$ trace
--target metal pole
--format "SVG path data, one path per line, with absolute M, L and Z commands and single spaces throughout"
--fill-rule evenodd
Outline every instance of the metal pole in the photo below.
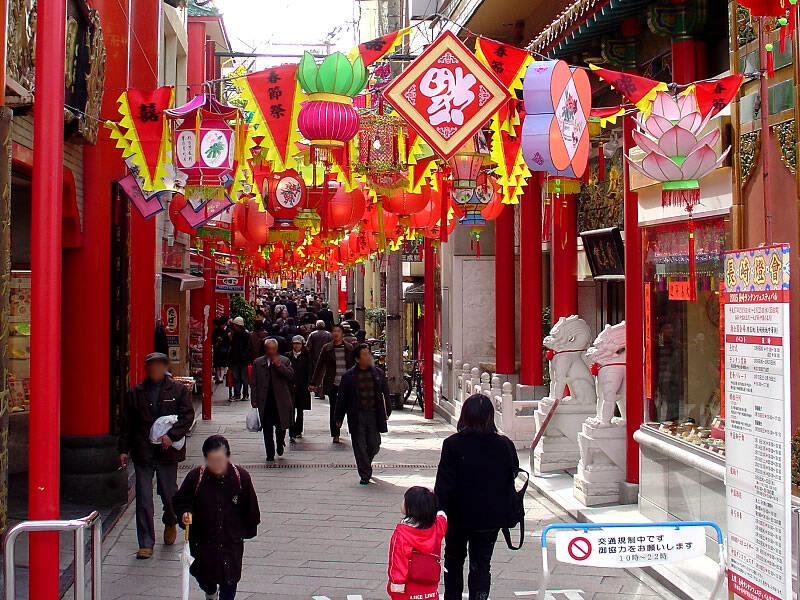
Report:
M 424 415 L 426 419 L 433 419 L 434 414 L 433 379 L 434 368 L 433 359 L 434 351 L 433 347 L 434 341 L 434 331 L 436 314 L 435 305 L 435 257 L 432 238 L 424 237 L 424 310 L 423 333 L 423 361 L 424 405 Z
M 85 532 L 83 528 L 77 528 L 74 533 L 74 594 L 75 600 L 84 600 L 86 584 L 85 579 Z
M 30 370 L 31 394 L 29 437 L 36 443 L 29 444 L 29 513 L 32 519 L 57 519 L 59 515 L 60 395 L 61 369 L 60 360 L 52 360 L 53 348 L 61 348 L 62 170 L 64 115 L 64 79 L 66 6 L 63 0 L 40 0 L 37 7 L 38 19 L 35 70 L 34 158 L 31 209 L 31 306 Z M 33 533 L 30 537 L 30 599 L 35 600 L 51 600 L 59 596 L 59 542 L 57 532 Z
M 764 30 L 766 26 L 766 17 L 758 17 L 759 22 L 757 28 L 761 71 L 760 86 L 760 114 L 761 136 L 761 149 L 762 185 L 765 222 L 765 243 L 770 245 L 773 241 L 773 205 L 771 181 L 769 172 L 770 150 L 769 103 L 769 84 L 767 72 L 767 61 L 766 38 Z
M 102 520 L 98 519 L 94 522 L 93 531 L 92 558 L 92 571 L 93 573 L 92 580 L 93 591 L 92 600 L 102 600 L 102 583 L 101 585 L 102 576 Z

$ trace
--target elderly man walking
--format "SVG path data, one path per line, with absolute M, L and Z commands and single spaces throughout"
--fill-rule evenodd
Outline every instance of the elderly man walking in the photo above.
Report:
M 276 451 L 279 457 L 284 453 L 286 430 L 291 427 L 293 420 L 293 398 L 292 391 L 295 375 L 289 358 L 278 353 L 278 342 L 272 338 L 267 338 L 264 343 L 265 355 L 258 358 L 253 364 L 251 390 L 252 394 L 251 399 L 252 406 L 258 408 L 262 425 L 267 462 L 274 462 Z
M 332 340 L 332 333 L 326 329 L 326 323 L 322 320 L 317 320 L 315 324 L 315 330 L 310 333 L 306 345 L 310 353 L 312 369 L 316 367 L 317 362 L 323 346 Z
M 157 477 L 157 489 L 163 503 L 164 543 L 170 545 L 174 543 L 177 535 L 177 517 L 172 507 L 172 500 L 177 491 L 177 465 L 186 458 L 185 442 L 179 451 L 173 446 L 184 437 L 194 423 L 194 409 L 186 387 L 174 381 L 168 374 L 168 357 L 162 353 L 154 352 L 145 357 L 146 379 L 132 388 L 127 395 L 121 413 L 119 444 L 120 462 L 123 469 L 127 469 L 129 454 L 133 461 L 135 469 L 136 521 L 139 548 L 136 559 L 148 559 L 152 556 L 155 540 L 153 490 L 153 477 Z M 157 418 L 175 415 L 177 420 L 156 444 L 150 442 L 151 429 Z

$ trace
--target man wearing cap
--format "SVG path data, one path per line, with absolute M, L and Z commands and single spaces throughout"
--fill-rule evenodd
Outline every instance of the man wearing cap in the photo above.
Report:
M 168 358 L 164 353 L 154 352 L 145 357 L 146 379 L 129 390 L 122 408 L 119 440 L 120 462 L 123 469 L 127 469 L 129 457 L 133 460 L 135 471 L 136 520 L 139 549 L 136 555 L 138 559 L 147 559 L 152 556 L 155 539 L 153 491 L 153 476 L 157 476 L 157 489 L 163 503 L 164 543 L 171 546 L 176 540 L 178 518 L 172 509 L 172 500 L 177 491 L 177 465 L 185 459 L 185 444 L 180 451 L 173 447 L 174 443 L 184 438 L 194 422 L 194 409 L 186 387 L 168 377 Z M 157 418 L 172 415 L 177 416 L 177 420 L 157 444 L 150 443 L 150 430 Z
M 292 338 L 292 349 L 288 355 L 295 375 L 294 396 L 294 420 L 289 432 L 291 444 L 302 437 L 304 416 L 304 410 L 311 410 L 310 384 L 312 371 L 311 360 L 309 351 L 305 346 L 305 340 L 301 335 L 297 335 Z
M 265 354 L 254 361 L 252 374 L 251 401 L 252 406 L 258 408 L 263 432 L 267 462 L 274 462 L 276 450 L 279 457 L 283 454 L 285 443 L 285 431 L 291 427 L 293 419 L 293 395 L 292 391 L 295 375 L 289 358 L 279 354 L 277 340 L 268 337 L 264 342 Z

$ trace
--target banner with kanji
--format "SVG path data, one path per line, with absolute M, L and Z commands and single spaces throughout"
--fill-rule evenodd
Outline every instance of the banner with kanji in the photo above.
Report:
M 725 108 L 735 97 L 739 90 L 744 80 L 744 75 L 731 75 L 715 80 L 698 82 L 689 86 L 683 93 L 686 94 L 694 89 L 699 111 L 704 118 L 709 115 L 715 115 Z
M 590 63 L 589 66 L 592 71 L 615 89 L 628 101 L 645 114 L 649 113 L 651 105 L 659 91 L 667 91 L 668 87 L 666 83 L 631 74 L 598 67 Z
M 174 89 L 168 85 L 152 90 L 132 89 L 122 93 L 118 99 L 119 109 L 122 119 L 117 123 L 108 120 L 104 125 L 110 129 L 110 137 L 116 141 L 116 147 L 122 150 L 124 159 L 136 170 L 144 192 L 152 192 L 164 189 L 163 178 L 170 177 L 166 167 L 171 149 L 171 138 L 168 125 L 164 115 L 165 110 L 171 108 L 174 100 Z
M 351 50 L 348 57 L 352 63 L 360 54 L 362 58 L 365 68 L 380 60 L 395 49 L 400 43 L 403 37 L 411 32 L 411 28 L 405 28 L 368 41 L 360 44 Z

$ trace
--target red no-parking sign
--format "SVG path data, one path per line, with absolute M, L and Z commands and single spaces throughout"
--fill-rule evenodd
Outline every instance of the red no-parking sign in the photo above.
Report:
M 570 557 L 576 561 L 580 561 L 581 562 L 587 560 L 591 554 L 592 550 L 592 544 L 586 537 L 575 537 L 568 542 L 567 551 Z

